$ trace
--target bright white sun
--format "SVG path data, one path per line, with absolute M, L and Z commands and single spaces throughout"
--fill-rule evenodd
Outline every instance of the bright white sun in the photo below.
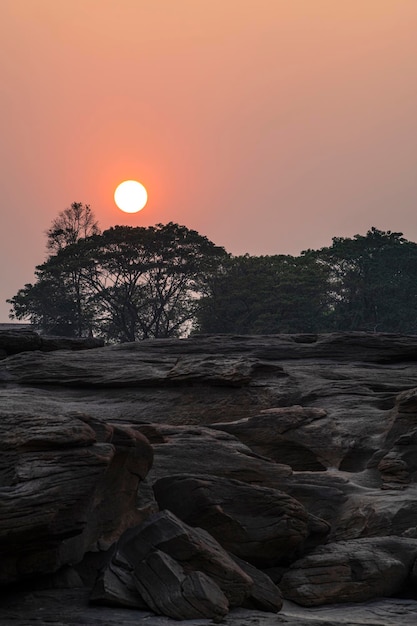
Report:
M 127 213 L 135 213 L 143 209 L 147 202 L 148 196 L 146 189 L 142 184 L 134 180 L 126 180 L 118 185 L 114 194 L 114 199 L 117 206 L 123 211 Z

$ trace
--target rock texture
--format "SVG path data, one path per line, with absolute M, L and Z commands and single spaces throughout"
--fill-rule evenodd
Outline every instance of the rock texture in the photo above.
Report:
M 2 582 L 25 581 L 32 593 L 16 590 L 15 605 L 6 602 L 6 618 L 30 621 L 24 607 L 36 613 L 36 598 L 50 624 L 145 622 L 168 624 L 170 618 L 196 620 L 199 625 L 222 619 L 227 624 L 382 624 L 414 624 L 417 607 L 417 483 L 417 337 L 360 333 L 250 337 L 197 337 L 186 340 L 161 340 L 84 350 L 29 334 L 19 340 L 0 334 L 0 397 L 1 401 L 0 540 Z M 228 587 L 209 559 L 185 557 L 203 538 L 217 546 L 218 566 L 240 574 Z M 103 565 L 91 599 L 106 606 L 87 606 L 88 589 L 69 592 L 68 587 L 91 584 L 99 565 Z M 57 613 L 56 597 L 75 605 Z M 183 528 L 172 540 L 166 540 L 167 527 Z M 67 589 L 40 591 L 56 584 Z
M 144 436 L 128 427 L 100 423 L 88 418 L 44 414 L 37 417 L 23 413 L 11 414 L 0 412 L 0 550 L 2 565 L 0 569 L 0 583 L 9 583 L 32 576 L 56 571 L 65 564 L 80 561 L 87 551 L 99 547 L 103 549 L 113 543 L 127 527 L 141 521 L 140 512 L 135 509 L 138 486 L 149 470 L 152 460 L 152 449 Z
M 307 556 L 291 565 L 281 580 L 281 588 L 286 597 L 303 606 L 318 606 L 331 603 L 359 602 L 382 596 L 390 597 L 400 592 L 408 581 L 413 587 L 416 582 L 413 572 L 417 555 L 417 540 L 394 537 L 384 537 L 382 538 L 368 538 L 330 544 L 318 548 Z
M 28 330 L 16 330 L 11 329 L 7 330 L 0 330 L 0 351 L 3 359 L 7 356 L 23 352 L 36 350 L 48 352 L 58 350 L 81 350 L 101 347 L 104 345 L 104 341 L 100 339 L 90 338 L 71 338 L 40 335 L 34 331 Z
M 186 475 L 175 475 L 157 481 L 154 486 L 155 497 L 159 506 L 172 512 L 189 524 L 206 529 L 222 546 L 235 555 L 259 567 L 269 567 L 287 562 L 305 549 L 310 540 L 314 544 L 324 542 L 330 529 L 329 525 L 309 514 L 298 501 L 284 493 L 275 489 L 251 485 L 238 481 L 215 477 L 203 478 Z

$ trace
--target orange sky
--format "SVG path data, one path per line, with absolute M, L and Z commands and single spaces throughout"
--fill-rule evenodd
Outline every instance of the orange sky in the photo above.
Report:
M 33 278 L 33 267 L 45 259 L 45 231 L 55 216 L 74 201 L 90 203 L 103 229 L 115 224 L 146 225 L 174 221 L 199 231 L 234 254 L 299 253 L 303 248 L 329 246 L 332 236 L 350 236 L 374 226 L 403 232 L 410 239 L 417 242 L 417 0 L 0 0 L 2 53 L 0 62 L 1 210 L 1 242 L 0 321 L 7 321 L 8 306 L 4 300 Z M 140 214 L 126 216 L 115 207 L 112 196 L 115 186 L 126 177 L 141 180 L 149 190 L 149 204 Z

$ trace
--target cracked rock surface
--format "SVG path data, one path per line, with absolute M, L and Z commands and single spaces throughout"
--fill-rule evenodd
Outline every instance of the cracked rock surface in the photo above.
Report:
M 96 624 L 177 624 L 212 624 L 214 620 L 233 626 L 348 624 L 385 626 L 415 624 L 417 612 L 417 461 L 417 337 L 372 333 L 335 333 L 326 335 L 204 336 L 181 340 L 159 340 L 105 347 L 93 343 L 41 338 L 32 332 L 0 334 L 0 541 L 1 623 Z

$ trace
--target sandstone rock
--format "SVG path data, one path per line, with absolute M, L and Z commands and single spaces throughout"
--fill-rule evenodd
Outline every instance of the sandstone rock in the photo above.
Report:
M 303 606 L 317 606 L 323 604 L 346 602 L 360 602 L 383 596 L 392 596 L 401 592 L 405 586 L 417 556 L 417 540 L 403 539 L 395 537 L 382 537 L 341 542 L 320 546 L 307 556 L 294 563 L 281 579 L 280 587 L 285 597 Z
M 37 332 L 26 329 L 9 329 L 7 330 L 0 330 L 0 352 L 3 351 L 5 355 L 11 355 L 23 352 L 38 350 L 46 351 L 63 350 L 82 350 L 100 347 L 104 346 L 104 342 L 102 339 L 90 338 L 77 338 L 46 336 L 42 336 Z
M 402 489 L 408 484 L 416 482 L 417 474 L 417 463 L 416 459 L 417 445 L 417 388 L 398 394 L 394 407 L 391 413 L 391 423 L 384 440 L 381 444 L 380 449 L 376 451 L 369 463 L 369 467 L 377 466 L 385 489 Z
M 81 351 L 46 351 L 46 346 L 5 358 L 0 363 L 0 400 L 7 425 L 18 423 L 24 414 L 24 427 L 34 435 L 39 419 L 58 428 L 37 433 L 38 441 L 26 450 L 22 433 L 10 435 L 10 448 L 3 452 L 1 501 L 7 514 L 0 522 L 13 526 L 7 493 L 22 491 L 21 506 L 26 506 L 27 518 L 39 514 L 31 544 L 21 515 L 11 533 L 10 545 L 1 539 L 2 570 L 7 572 L 19 560 L 19 578 L 50 571 L 80 558 L 86 549 L 106 549 L 126 525 L 134 525 L 156 508 L 148 487 L 139 491 L 139 504 L 136 498 L 137 477 L 122 469 L 123 461 L 114 462 L 115 448 L 120 446 L 131 459 L 132 449 L 121 439 L 127 423 L 137 434 L 141 431 L 152 438 L 156 462 L 149 475 L 149 485 L 179 473 L 215 480 L 219 477 L 284 492 L 299 501 L 308 512 L 311 525 L 317 516 L 331 524 L 331 544 L 359 538 L 373 539 L 399 535 L 402 542 L 416 540 L 417 491 L 415 463 L 415 432 L 417 428 L 417 338 L 363 333 L 337 333 L 328 335 L 298 335 L 259 337 L 195 337 L 185 340 L 161 340 Z M 348 624 L 349 608 L 343 618 L 335 608 L 311 609 L 313 623 Z M 365 610 L 355 618 L 378 624 L 401 623 L 393 601 L 380 605 L 393 608 L 385 623 L 382 614 Z M 121 508 L 124 486 L 117 488 L 123 474 L 130 504 L 113 528 L 112 513 L 106 518 L 109 501 Z M 394 561 L 394 573 L 409 568 L 402 556 L 402 544 L 398 544 L 388 558 Z M 297 613 L 280 613 L 279 620 L 297 624 L 308 622 L 307 608 Z M 239 618 L 260 620 L 260 612 L 242 612 L 235 618 L 231 612 L 225 617 L 226 623 L 244 624 Z M 110 593 L 117 581 L 107 571 L 103 593 Z M 40 486 L 49 502 L 29 498 Z M 93 612 L 94 618 L 110 625 L 114 617 Z M 70 422 L 74 428 L 72 448 L 65 444 Z M 378 592 L 379 586 L 366 582 L 366 567 L 362 586 Z M 32 468 L 39 467 L 42 455 L 43 475 L 31 475 Z M 116 595 L 127 592 L 123 574 Z M 66 500 L 60 487 L 72 483 Z M 78 622 L 84 626 L 90 618 L 83 612 Z M 404 608 L 409 619 L 416 608 Z M 17 540 L 19 526 L 26 541 Z M 242 602 L 254 595 L 255 584 Z M 84 413 L 93 416 L 93 423 L 83 418 Z M 45 483 L 48 470 L 55 479 Z M 50 523 L 46 513 L 47 506 L 54 521 Z M 176 560 L 188 576 L 184 563 Z M 114 430 L 116 423 L 122 430 L 117 434 Z M 107 478 L 113 486 L 106 491 Z M 312 546 L 300 544 L 301 551 Z
M 282 609 L 283 603 L 282 595 L 278 586 L 273 583 L 269 576 L 246 561 L 241 559 L 232 553 L 231 556 L 240 568 L 252 579 L 253 583 L 250 593 L 244 602 L 243 607 L 258 609 L 267 612 L 276 613 Z
M 253 584 L 251 578 L 242 571 L 214 538 L 201 528 L 193 528 L 185 524 L 168 511 L 162 511 L 151 516 L 139 526 L 126 532 L 119 546 L 119 550 L 132 565 L 136 573 L 138 565 L 152 552 L 158 550 L 167 554 L 182 566 L 186 572 L 195 571 L 200 571 L 209 576 L 218 586 L 226 596 L 231 606 L 240 606 L 244 600 L 249 594 Z
M 148 606 L 157 614 L 164 615 L 180 620 L 211 618 L 219 622 L 228 612 L 229 606 L 227 598 L 216 583 L 208 576 L 200 571 L 192 571 L 187 574 L 177 562 L 167 554 L 158 550 L 154 550 L 135 566 L 134 580 L 138 590 Z
M 90 595 L 90 602 L 96 605 L 121 606 L 147 610 L 148 606 L 139 592 L 135 583 L 133 567 L 125 557 L 120 552 L 116 550 L 112 557 L 105 566 L 101 570 L 98 575 Z
M 87 337 L 77 338 L 79 337 L 73 337 L 49 336 L 41 335 L 41 343 L 40 350 L 47 352 L 59 350 L 87 350 L 95 348 L 104 347 L 104 340 L 99 338 Z
M 136 609 L 88 605 L 88 589 L 53 589 L 45 591 L 23 591 L 9 590 L 1 599 L 1 619 L 3 624 L 25 626 L 36 623 L 52 626 L 138 626 L 213 626 L 213 619 L 174 621 L 170 618 L 153 614 L 149 610 L 145 611 Z M 412 600 L 391 598 L 358 603 L 341 604 L 307 608 L 285 601 L 281 612 L 277 615 L 251 609 L 240 608 L 232 610 L 224 618 L 221 623 L 227 626 L 275 626 L 283 624 L 290 626 L 411 626 L 415 621 L 417 602 Z
M 41 339 L 39 334 L 33 331 L 27 330 L 2 330 L 0 333 L 0 349 L 4 351 L 8 355 L 16 354 L 20 352 L 26 351 L 41 350 Z
M 335 464 L 332 454 L 335 426 L 329 419 L 325 410 L 318 408 L 310 408 L 298 406 L 265 409 L 260 414 L 241 420 L 232 422 L 216 423 L 212 427 L 216 429 L 221 429 L 234 435 L 254 451 L 277 462 L 289 465 L 296 471 L 321 471 Z
M 99 576 L 91 596 L 94 603 L 128 606 L 143 608 L 144 604 L 156 613 L 179 619 L 204 618 L 220 619 L 229 611 L 229 606 L 240 606 L 256 587 L 255 595 L 269 607 L 274 604 L 270 587 L 262 594 L 249 574 L 233 560 L 211 536 L 202 529 L 189 527 L 167 510 L 153 515 L 139 526 L 128 530 L 119 542 L 117 550 Z
M 249 562 L 260 567 L 269 567 L 287 561 L 308 544 L 310 534 L 314 543 L 323 542 L 330 529 L 329 525 L 320 520 L 312 518 L 300 503 L 286 494 L 275 489 L 260 487 L 218 477 L 203 478 L 186 475 L 175 475 L 161 479 L 154 484 L 155 495 L 160 508 L 167 509 L 188 524 L 204 528 L 228 551 Z
M 27 414 L 11 415 L 3 413 L 0 417 L 0 546 L 2 558 L 0 582 L 4 584 L 32 576 L 58 570 L 62 565 L 79 561 L 87 550 L 97 545 L 104 547 L 110 544 L 129 526 L 140 521 L 134 506 L 139 483 L 149 470 L 152 459 L 152 450 L 144 437 L 127 427 L 98 424 L 93 420 L 45 414 L 36 418 Z
M 284 478 L 291 475 L 291 467 L 275 463 L 253 452 L 232 435 L 224 432 L 202 427 L 192 426 L 171 426 L 167 424 L 143 424 L 136 426 L 137 430 L 146 436 L 152 445 L 155 458 L 153 469 L 148 476 L 148 480 L 152 485 L 160 478 L 177 474 L 189 474 L 205 476 L 218 476 L 235 479 L 249 483 L 274 486 L 280 484 Z

